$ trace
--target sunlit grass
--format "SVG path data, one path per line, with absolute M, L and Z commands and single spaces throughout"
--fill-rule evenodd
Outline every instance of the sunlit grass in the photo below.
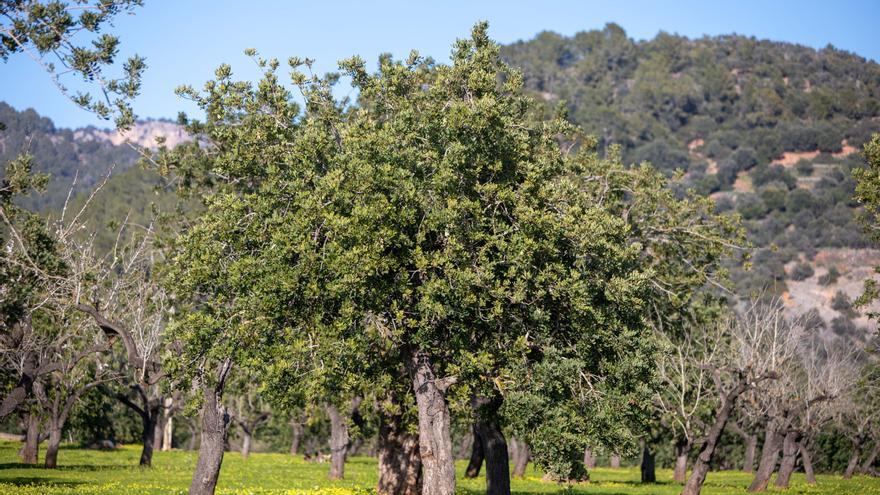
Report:
M 141 449 L 137 446 L 127 446 L 114 451 L 96 451 L 64 447 L 59 454 L 59 469 L 49 470 L 20 464 L 16 453 L 20 444 L 0 442 L 0 495 L 40 495 L 185 494 L 196 462 L 195 452 L 156 452 L 152 468 L 142 469 L 136 466 Z M 220 495 L 358 495 L 372 493 L 377 477 L 375 460 L 367 457 L 354 457 L 346 466 L 346 480 L 330 481 L 326 479 L 328 464 L 309 463 L 283 454 L 252 454 L 249 460 L 243 461 L 238 453 L 231 452 L 225 456 L 218 489 Z M 540 473 L 530 470 L 524 480 L 513 480 L 513 492 L 519 494 L 572 493 L 618 495 L 643 494 L 679 494 L 681 486 L 672 482 L 670 470 L 658 470 L 659 484 L 640 485 L 638 469 L 599 469 L 592 473 L 592 481 L 587 484 L 568 486 L 542 481 Z M 795 494 L 850 494 L 857 495 L 880 494 L 880 480 L 867 477 L 843 480 L 838 476 L 819 476 L 819 486 L 812 487 L 804 484 L 802 476 L 795 475 L 792 486 L 786 493 Z M 751 479 L 748 475 L 736 472 L 721 472 L 710 475 L 703 493 L 710 495 L 744 494 Z M 485 480 L 481 478 L 471 480 L 463 479 L 464 463 L 459 463 L 459 492 L 467 495 L 483 493 Z

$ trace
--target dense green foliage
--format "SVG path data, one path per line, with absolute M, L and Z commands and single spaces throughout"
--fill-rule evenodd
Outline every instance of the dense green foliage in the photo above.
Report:
M 157 452 L 152 469 L 145 471 L 135 466 L 138 453 L 138 446 L 127 446 L 115 451 L 94 451 L 63 448 L 60 455 L 69 468 L 49 471 L 18 464 L 16 444 L 1 442 L 0 450 L 0 492 L 10 495 L 80 495 L 141 494 L 148 495 L 185 494 L 195 461 L 194 452 Z M 310 463 L 282 454 L 254 454 L 246 462 L 233 453 L 224 461 L 217 495 L 366 495 L 374 492 L 377 471 L 373 458 L 353 457 L 348 464 L 346 480 L 330 481 L 326 480 L 327 464 Z M 670 470 L 658 470 L 658 484 L 640 484 L 638 470 L 633 468 L 615 470 L 599 468 L 593 471 L 590 483 L 571 486 L 544 481 L 540 472 L 528 469 L 525 479 L 512 479 L 512 492 L 521 495 L 543 494 L 676 495 L 682 486 L 672 482 Z M 860 477 L 844 481 L 838 476 L 819 476 L 820 486 L 807 486 L 799 473 L 787 493 L 840 495 L 858 493 L 866 495 L 880 493 L 880 482 L 876 478 Z M 710 495 L 744 495 L 751 476 L 737 472 L 718 472 L 710 474 L 703 493 Z M 465 495 L 484 493 L 485 479 L 481 477 L 461 480 L 459 491 Z M 465 464 L 457 463 L 458 473 L 463 473 Z

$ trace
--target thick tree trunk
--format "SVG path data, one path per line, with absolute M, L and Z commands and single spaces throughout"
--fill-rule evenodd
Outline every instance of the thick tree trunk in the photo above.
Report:
M 476 478 L 480 473 L 485 455 L 484 456 L 483 444 L 478 433 L 476 423 L 473 426 L 473 440 L 471 448 L 471 455 L 465 473 L 465 478 Z
M 202 425 L 199 454 L 196 468 L 189 491 L 189 495 L 213 495 L 219 475 L 224 453 L 224 447 L 227 438 L 230 419 L 228 412 L 222 403 L 223 379 L 218 386 L 213 387 L 209 386 L 203 386 Z M 221 376 L 225 377 L 225 373 L 221 370 Z
M 343 479 L 346 456 L 350 441 L 346 419 L 339 411 L 337 407 L 329 404 L 326 408 L 331 423 L 330 446 L 331 453 L 330 470 L 328 475 L 329 479 L 334 480 Z
M 424 495 L 455 495 L 455 471 L 450 430 L 450 412 L 445 397 L 446 389 L 453 383 L 455 379 L 438 379 L 426 354 L 419 352 L 410 357 L 409 370 L 413 383 L 413 388 L 416 398 L 419 422 L 419 445 L 423 468 Z
M 527 467 L 531 457 L 528 444 L 521 442 L 517 442 L 516 455 L 514 459 L 514 465 L 513 476 L 519 478 L 523 478 L 525 474 Z
M 510 467 L 506 440 L 496 420 L 497 409 L 500 405 L 500 401 L 492 400 L 479 401 L 483 410 L 482 418 L 478 420 L 475 426 L 476 432 L 482 446 L 486 463 L 486 473 L 487 495 L 510 495 Z
M 806 440 L 802 438 L 799 444 L 799 451 L 802 461 L 804 469 L 807 484 L 815 485 L 817 483 L 812 463 L 812 458 L 806 443 Z
M 872 467 L 877 457 L 880 452 L 880 440 L 875 440 L 875 444 L 867 457 L 860 467 L 860 471 L 862 474 L 866 474 L 870 473 Z
M 849 462 L 843 476 L 844 479 L 851 479 L 858 465 L 858 462 L 861 455 L 863 440 L 859 438 L 854 440 L 852 446 L 852 450 Z
M 720 407 L 716 412 L 714 421 L 708 432 L 693 466 L 692 472 L 682 492 L 682 495 L 699 495 L 709 471 L 713 457 L 719 441 L 738 397 L 743 392 L 739 389 L 724 396 Z
M 39 431 L 40 421 L 39 416 L 33 413 L 28 413 L 26 420 L 25 442 L 21 450 L 22 462 L 26 464 L 38 464 L 39 440 Z
M 143 446 L 139 464 L 141 466 L 151 466 L 152 457 L 154 448 L 154 441 L 156 437 L 157 417 L 155 417 L 159 414 L 150 414 L 154 412 L 158 413 L 158 410 L 152 411 L 152 410 L 142 416 L 142 438 Z
M 615 454 L 610 457 L 610 467 L 614 469 L 620 468 L 620 456 L 616 454 Z
M 791 476 L 795 469 L 801 434 L 794 430 L 790 430 L 785 436 L 783 443 L 783 454 L 778 473 L 774 485 L 780 488 L 788 488 Z
M 687 477 L 687 467 L 688 457 L 690 450 L 690 443 L 686 438 L 681 438 L 676 441 L 675 448 L 675 454 L 676 458 L 674 468 L 674 481 L 684 483 Z
M 596 456 L 594 456 L 590 447 L 589 446 L 585 448 L 584 457 L 584 463 L 585 467 L 589 470 L 595 468 L 597 463 Z
M 378 443 L 378 462 L 379 478 L 377 488 L 377 495 L 419 495 L 422 490 L 422 469 L 417 436 L 407 432 L 401 416 L 397 415 L 392 416 L 380 415 L 380 419 Z
M 59 425 L 53 425 L 50 427 L 45 458 L 45 469 L 55 469 L 57 466 L 57 460 L 58 452 L 62 437 L 62 427 Z
M 641 462 L 640 461 L 641 481 L 643 483 L 656 483 L 656 469 L 655 456 L 647 442 L 643 442 Z
M 768 424 L 766 432 L 760 460 L 758 468 L 755 474 L 755 477 L 748 490 L 751 492 L 765 491 L 773 473 L 775 471 L 783 438 L 776 426 L 772 424 Z
M 299 450 L 299 446 L 303 435 L 304 429 L 303 423 L 296 419 L 291 421 L 292 433 L 292 437 L 290 449 L 290 455 L 294 456 L 298 455 Z
M 246 460 L 248 459 L 251 447 L 252 437 L 250 433 L 245 431 L 243 437 L 242 445 L 241 450 L 242 459 Z

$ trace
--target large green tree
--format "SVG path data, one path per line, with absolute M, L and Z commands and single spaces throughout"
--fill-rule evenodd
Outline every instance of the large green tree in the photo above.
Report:
M 374 74 L 356 57 L 340 63 L 359 94 L 356 107 L 334 100 L 331 88 L 337 77 L 317 78 L 299 70 L 311 62 L 292 58 L 293 80 L 306 103 L 301 110 L 277 76 L 278 61 L 257 59 L 266 76 L 256 85 L 234 81 L 226 65 L 203 90 L 181 89 L 207 112 L 205 122 L 191 122 L 189 128 L 200 140 L 156 157 L 156 163 L 205 195 L 205 213 L 177 239 L 168 279 L 179 296 L 191 304 L 174 327 L 184 349 L 176 361 L 178 375 L 197 379 L 204 388 L 202 449 L 191 493 L 211 493 L 216 482 L 228 419 L 221 400 L 224 383 L 233 366 L 260 366 L 267 381 L 282 380 L 292 397 L 311 387 L 329 368 L 332 376 L 365 375 L 373 361 L 385 363 L 385 375 L 410 383 L 415 399 L 425 494 L 453 494 L 455 485 L 450 425 L 455 406 L 482 398 L 533 445 L 537 462 L 557 478 L 577 478 L 584 468 L 577 459 L 589 438 L 601 445 L 631 441 L 649 395 L 652 348 L 647 314 L 669 322 L 713 276 L 736 228 L 731 220 L 713 215 L 710 201 L 693 198 L 677 199 L 662 176 L 646 165 L 626 169 L 614 149 L 604 160 L 595 151 L 595 140 L 583 137 L 560 116 L 547 121 L 535 120 L 535 103 L 522 93 L 522 76 L 502 62 L 484 24 L 478 24 L 469 38 L 456 42 L 449 66 L 412 54 L 405 62 L 382 57 Z M 506 469 L 489 479 L 491 493 L 509 492 Z

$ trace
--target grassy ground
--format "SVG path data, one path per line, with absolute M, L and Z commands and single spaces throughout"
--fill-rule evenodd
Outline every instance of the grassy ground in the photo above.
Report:
M 128 446 L 112 452 L 64 448 L 59 453 L 59 469 L 50 470 L 22 465 L 16 455 L 19 444 L 0 442 L 0 495 L 36 495 L 185 494 L 197 459 L 192 452 L 159 452 L 155 454 L 152 468 L 143 470 L 136 466 L 140 451 L 137 446 Z M 331 482 L 326 479 L 328 464 L 307 463 L 284 454 L 255 454 L 245 463 L 237 453 L 228 453 L 224 460 L 218 491 L 222 495 L 364 495 L 371 493 L 376 481 L 375 459 L 362 457 L 354 458 L 346 466 L 346 480 Z M 541 481 L 539 472 L 530 471 L 525 480 L 513 480 L 513 492 L 520 495 L 562 493 L 619 495 L 678 494 L 681 487 L 671 481 L 671 471 L 658 470 L 659 484 L 640 485 L 638 469 L 596 469 L 592 474 L 592 483 L 568 487 Z M 795 475 L 792 488 L 785 493 L 796 494 L 848 494 L 859 495 L 880 494 L 880 479 L 857 477 L 851 480 L 843 480 L 838 476 L 819 476 L 819 486 L 812 487 L 805 485 L 801 476 Z M 745 494 L 750 477 L 740 472 L 711 473 L 703 493 L 709 495 Z M 484 494 L 484 479 L 464 480 L 459 476 L 459 493 L 466 495 Z M 465 464 L 459 464 L 459 474 L 463 473 Z

